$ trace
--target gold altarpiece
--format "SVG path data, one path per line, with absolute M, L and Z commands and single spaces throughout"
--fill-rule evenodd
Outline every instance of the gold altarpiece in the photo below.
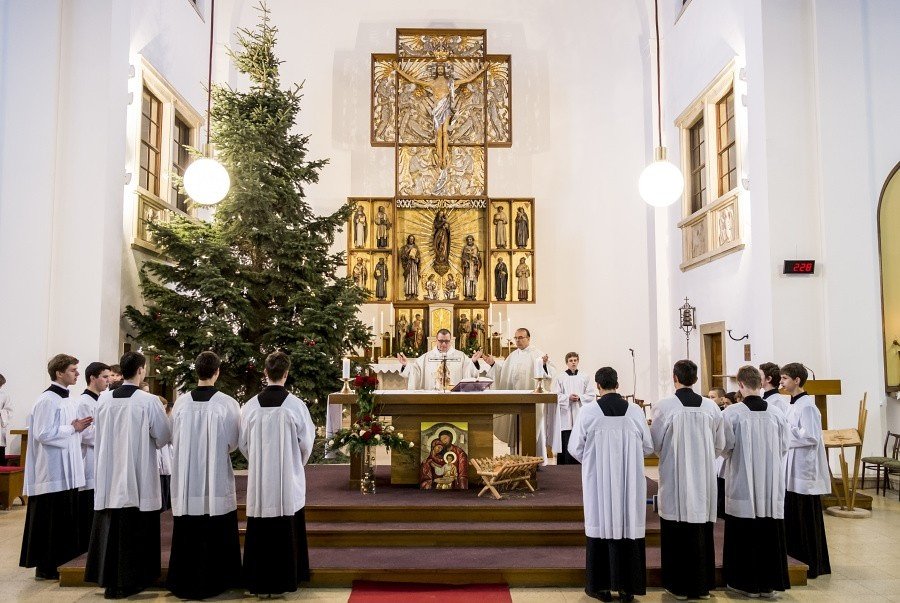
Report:
M 501 339 L 491 333 L 504 333 L 503 324 L 491 328 L 490 303 L 517 304 L 535 302 L 534 198 L 489 198 L 488 193 L 488 148 L 512 146 L 511 56 L 487 54 L 487 30 L 441 29 L 398 29 L 394 54 L 373 54 L 371 65 L 371 146 L 395 148 L 395 196 L 384 198 L 351 197 L 354 208 L 347 226 L 348 275 L 371 293 L 370 302 L 393 304 L 392 333 L 397 349 L 423 350 L 439 328 L 450 328 L 462 349 L 475 340 L 486 350 Z

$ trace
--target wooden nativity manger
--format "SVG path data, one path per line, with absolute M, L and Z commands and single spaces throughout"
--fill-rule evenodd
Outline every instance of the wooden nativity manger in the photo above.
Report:
M 543 458 L 532 456 L 506 455 L 500 457 L 477 459 L 471 459 L 470 462 L 484 482 L 484 488 L 479 492 L 478 497 L 489 491 L 495 499 L 499 500 L 503 498 L 500 490 L 508 491 L 527 488 L 530 492 L 535 492 L 536 475 L 537 467 L 543 463 Z

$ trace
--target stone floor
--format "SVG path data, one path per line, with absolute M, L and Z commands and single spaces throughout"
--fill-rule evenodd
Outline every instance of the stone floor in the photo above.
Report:
M 893 490 L 888 497 L 874 496 L 873 517 L 865 520 L 841 519 L 825 516 L 833 574 L 810 581 L 809 586 L 793 589 L 781 597 L 782 601 L 895 601 L 900 602 L 900 514 L 900 505 Z M 35 581 L 32 571 L 17 566 L 25 512 L 21 506 L 0 513 L 0 601 L 102 601 L 102 590 L 94 588 L 60 588 L 53 582 Z M 512 588 L 512 601 L 524 603 L 583 602 L 593 601 L 577 589 Z M 347 602 L 349 589 L 306 589 L 285 598 L 292 600 L 309 600 L 325 602 Z M 131 599 L 139 601 L 178 601 L 163 591 L 148 591 Z M 658 590 L 652 590 L 640 601 L 674 601 L 671 597 Z M 235 591 L 221 596 L 219 600 L 241 601 L 243 595 Z M 743 597 L 724 592 L 714 592 L 713 599 L 739 599 Z

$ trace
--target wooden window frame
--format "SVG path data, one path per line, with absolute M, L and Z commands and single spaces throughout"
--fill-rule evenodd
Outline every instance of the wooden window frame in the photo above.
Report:
M 686 186 L 682 201 L 682 218 L 677 225 L 682 235 L 682 261 L 679 268 L 684 272 L 745 248 L 740 220 L 740 201 L 744 191 L 742 187 L 743 145 L 743 127 L 746 122 L 746 115 L 741 103 L 742 87 L 739 76 L 737 59 L 730 62 L 684 110 L 674 122 L 680 133 L 682 171 L 686 176 Z M 734 110 L 735 186 L 726 191 L 720 191 L 719 137 L 718 132 L 717 105 L 731 91 L 734 95 Z M 695 209 L 692 204 L 694 194 L 692 174 L 691 129 L 702 118 L 705 135 L 704 164 L 706 188 L 705 205 Z

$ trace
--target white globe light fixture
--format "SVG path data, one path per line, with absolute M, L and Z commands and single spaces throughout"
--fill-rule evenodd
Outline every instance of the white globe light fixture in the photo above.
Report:
M 656 158 L 654 162 L 644 168 L 639 179 L 639 192 L 644 201 L 655 207 L 666 207 L 678 200 L 684 189 L 684 179 L 680 170 L 666 159 L 666 147 L 657 147 L 655 152 Z
M 654 12 L 656 35 L 656 81 L 657 125 L 658 145 L 655 149 L 655 160 L 642 171 L 638 181 L 639 192 L 644 201 L 653 207 L 666 207 L 677 201 L 684 191 L 684 178 L 680 170 L 666 159 L 666 150 L 662 138 L 661 75 L 661 62 L 658 8 L 658 0 L 654 0 Z
M 215 159 L 203 157 L 194 160 L 186 169 L 183 179 L 183 183 L 188 196 L 197 203 L 204 205 L 211 205 L 220 202 L 227 194 L 230 188 L 230 177 L 224 166 Z

